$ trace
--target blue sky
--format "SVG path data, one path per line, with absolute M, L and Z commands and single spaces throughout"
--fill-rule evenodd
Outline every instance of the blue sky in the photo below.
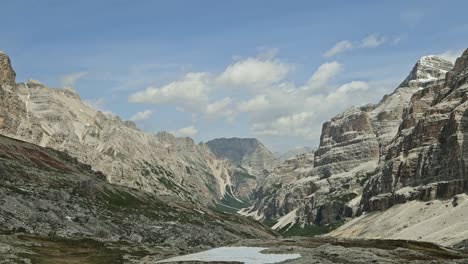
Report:
M 419 57 L 430 54 L 441 54 L 451 59 L 468 46 L 468 23 L 466 19 L 467 1 L 452 1 L 445 3 L 437 1 L 186 1 L 37 1 L 2 1 L 2 22 L 0 26 L 0 48 L 9 54 L 20 82 L 32 78 L 52 87 L 72 86 L 78 91 L 84 100 L 105 111 L 109 111 L 126 119 L 134 119 L 139 127 L 149 132 L 165 130 L 194 137 L 197 142 L 219 137 L 257 137 L 276 152 L 299 146 L 317 146 L 322 123 L 349 106 L 378 101 L 384 94 L 392 91 L 405 77 Z

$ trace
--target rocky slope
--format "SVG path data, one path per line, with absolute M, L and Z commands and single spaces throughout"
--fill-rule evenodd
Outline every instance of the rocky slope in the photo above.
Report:
M 266 220 L 274 224 L 273 229 L 286 230 L 311 224 L 324 225 L 333 224 L 355 214 L 360 203 L 364 187 L 369 178 L 380 171 L 380 166 L 388 153 L 393 151 L 391 146 L 395 137 L 399 132 L 400 125 L 403 121 L 402 117 L 410 103 L 412 95 L 443 81 L 446 73 L 454 66 L 449 62 L 434 56 L 425 56 L 418 61 L 408 76 L 391 95 L 387 95 L 377 104 L 351 108 L 327 122 L 323 125 L 319 148 L 315 151 L 313 163 L 307 163 L 303 166 L 293 169 L 293 175 L 285 173 L 285 180 L 281 180 L 281 176 L 272 175 L 278 184 L 272 184 L 267 181 L 256 190 L 258 200 L 254 206 L 242 213 Z
M 266 148 L 261 142 L 254 138 L 219 138 L 206 142 L 206 144 L 215 155 L 229 160 L 236 165 L 240 166 L 247 170 L 250 174 L 257 175 L 263 174 L 265 170 L 270 171 L 276 166 L 278 162 L 273 153 Z
M 226 185 L 230 184 L 230 176 L 217 167 L 225 161 L 216 157 L 208 148 L 195 144 L 191 138 L 176 138 L 168 133 L 148 134 L 138 129 L 133 122 L 122 120 L 116 116 L 96 110 L 83 102 L 73 89 L 56 89 L 50 88 L 36 81 L 16 84 L 14 71 L 11 66 L 10 60 L 6 54 L 0 52 L 0 133 L 42 146 L 49 147 L 66 152 L 83 163 L 90 164 L 92 168 L 105 174 L 109 182 L 145 191 L 176 196 L 192 202 L 210 205 L 224 197 Z
M 218 138 L 207 142 L 204 144 L 214 155 L 220 159 L 226 160 L 225 167 L 230 177 L 230 183 L 229 187 L 235 197 L 245 201 L 251 200 L 252 191 L 256 188 L 258 182 L 274 168 L 278 163 L 278 161 L 272 152 L 265 147 L 261 142 L 254 138 Z
M 216 213 L 203 207 L 169 196 L 162 196 L 108 183 L 102 173 L 93 171 L 90 166 L 81 163 L 65 153 L 41 147 L 0 135 L 0 234 L 20 233 L 37 236 L 43 239 L 54 241 L 61 239 L 78 239 L 89 238 L 100 241 L 132 245 L 147 246 L 175 252 L 192 248 L 201 248 L 217 246 L 243 238 L 254 238 L 258 237 L 273 238 L 274 234 L 267 228 L 251 220 L 231 214 Z M 0 257 L 7 253 L 4 245 L 5 241 L 0 240 Z

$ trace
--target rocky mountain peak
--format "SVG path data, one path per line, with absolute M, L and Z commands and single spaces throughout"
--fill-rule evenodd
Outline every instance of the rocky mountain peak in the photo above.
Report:
M 219 138 L 205 142 L 210 149 L 217 157 L 227 159 L 236 165 L 243 167 L 254 174 L 258 174 L 264 170 L 264 169 L 271 170 L 277 165 L 277 160 L 273 153 L 269 150 L 258 140 L 254 138 Z
M 419 86 L 426 83 L 438 80 L 445 77 L 445 74 L 453 68 L 453 64 L 451 62 L 434 55 L 424 56 L 419 59 L 406 79 L 401 83 L 399 87 L 408 87 Z
M 11 65 L 11 61 L 8 55 L 2 51 L 0 51 L 0 85 L 7 84 L 7 85 L 14 86 L 15 82 L 16 74 Z

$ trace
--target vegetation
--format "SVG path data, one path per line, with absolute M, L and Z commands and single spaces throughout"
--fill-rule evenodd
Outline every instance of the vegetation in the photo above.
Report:
M 270 228 L 274 226 L 277 222 L 278 221 L 274 220 L 268 219 L 270 220 L 264 220 L 263 223 L 264 224 L 269 227 L 270 227 Z
M 306 225 L 302 228 L 299 224 L 289 225 L 279 230 L 280 233 L 285 236 L 307 236 L 307 237 L 325 234 L 330 232 L 334 230 L 340 226 L 345 222 L 343 221 L 339 221 L 332 224 L 322 226 L 320 225 Z
M 250 206 L 250 203 L 234 197 L 232 193 L 230 188 L 227 188 L 226 192 L 222 200 L 218 203 L 216 205 L 215 209 L 222 212 L 232 213 L 236 213 L 239 210 L 246 207 Z

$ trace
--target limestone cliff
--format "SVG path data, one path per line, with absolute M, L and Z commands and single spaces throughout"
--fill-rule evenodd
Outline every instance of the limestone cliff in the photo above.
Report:
M 327 122 L 323 125 L 319 148 L 315 151 L 313 164 L 309 163 L 293 170 L 294 174 L 283 173 L 284 180 L 277 182 L 282 184 L 272 184 L 267 181 L 258 187 L 256 192 L 259 199 L 253 207 L 242 212 L 262 219 L 276 222 L 274 229 L 286 229 L 296 225 L 318 224 L 323 225 L 334 223 L 346 217 L 352 216 L 356 213 L 364 187 L 369 178 L 379 172 L 382 161 L 387 154 L 393 151 L 392 146 L 395 137 L 399 132 L 399 128 L 413 95 L 443 81 L 446 73 L 454 67 L 451 63 L 435 56 L 427 56 L 421 58 L 415 65 L 409 75 L 397 88 L 392 94 L 386 96 L 377 104 L 351 108 Z M 267 178 L 281 179 L 283 177 L 273 174 Z
M 10 60 L 6 54 L 0 52 L 0 133 L 12 137 L 42 146 L 66 152 L 83 163 L 91 165 L 94 170 L 103 172 L 107 176 L 107 180 L 112 183 L 163 195 L 173 195 L 195 203 L 210 204 L 222 198 L 229 175 L 218 175 L 213 166 L 218 160 L 208 149 L 199 146 L 190 138 L 177 138 L 167 133 L 151 134 L 140 131 L 132 121 L 125 121 L 114 115 L 96 110 L 82 101 L 76 91 L 67 88 L 61 89 L 50 88 L 36 81 L 31 81 L 16 84 Z

